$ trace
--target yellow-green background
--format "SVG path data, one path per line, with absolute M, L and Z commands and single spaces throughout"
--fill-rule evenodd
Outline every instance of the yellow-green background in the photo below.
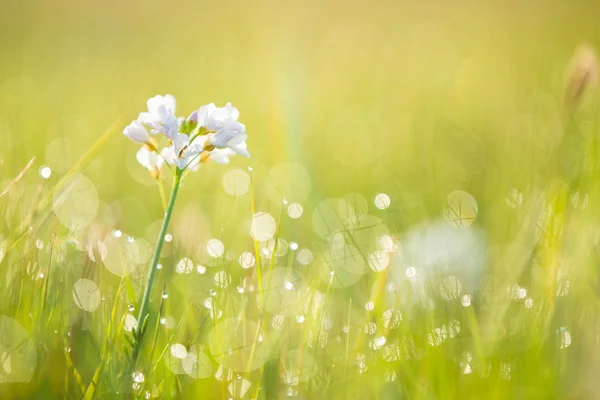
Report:
M 241 121 L 246 123 L 251 160 L 233 159 L 233 166 L 253 166 L 257 208 L 276 215 L 280 206 L 262 188 L 271 166 L 288 161 L 302 163 L 309 173 L 311 194 L 304 202 L 306 223 L 298 229 L 304 242 L 311 242 L 310 211 L 318 201 L 356 191 L 371 200 L 378 191 L 388 193 L 396 204 L 410 204 L 385 217 L 386 224 L 400 236 L 409 226 L 441 216 L 448 192 L 462 188 L 477 198 L 480 214 L 477 223 L 488 235 L 491 247 L 519 243 L 518 220 L 509 220 L 510 210 L 501 207 L 514 187 L 525 193 L 552 191 L 554 181 L 573 182 L 573 177 L 560 166 L 560 160 L 584 159 L 579 145 L 563 141 L 567 131 L 592 140 L 598 133 L 597 94 L 592 88 L 575 114 L 564 111 L 565 73 L 578 45 L 600 46 L 600 3 L 593 1 L 264 1 L 171 2 L 145 1 L 32 1 L 2 0 L 0 7 L 0 182 L 2 191 L 34 155 L 37 161 L 10 195 L 0 199 L 0 234 L 9 245 L 20 233 L 20 223 L 36 198 L 40 179 L 36 172 L 42 164 L 52 167 L 51 187 L 108 128 L 116 133 L 96 152 L 84 172 L 95 184 L 103 205 L 117 203 L 120 212 L 112 224 L 138 237 L 163 215 L 157 189 L 133 161 L 137 147 L 119 133 L 144 107 L 147 97 L 171 92 L 178 99 L 178 113 L 185 116 L 202 104 L 231 102 L 241 110 Z M 596 259 L 592 256 L 581 262 L 586 267 L 573 291 L 579 295 L 560 312 L 577 317 L 571 329 L 589 334 L 562 364 L 546 346 L 550 331 L 540 333 L 539 346 L 526 355 L 528 368 L 518 386 L 539 385 L 542 398 L 594 398 L 593 363 L 597 293 L 595 287 Z M 199 244 L 220 232 L 238 239 L 241 220 L 249 217 L 249 200 L 227 201 L 219 182 L 226 167 L 208 165 L 186 181 L 176 212 L 177 219 L 194 219 Z M 447 369 L 436 370 L 435 355 L 419 374 L 422 387 L 435 387 L 430 397 L 459 396 L 461 382 Z M 590 211 L 572 223 L 566 239 L 576 242 L 578 232 L 595 231 L 599 204 L 594 172 L 588 180 Z M 470 387 L 484 394 L 489 383 L 502 399 L 511 393 L 501 380 Z M 16 312 L 9 301 L 1 313 L 26 321 L 27 309 Z M 510 263 L 490 263 L 489 268 L 500 274 L 512 270 Z M 40 352 L 40 363 L 51 363 L 63 357 Z M 29 395 L 44 388 L 43 384 L 23 390 Z M 61 227 L 44 230 L 45 241 Z M 96 367 L 79 360 L 87 374 Z M 557 376 L 557 387 L 543 386 Z M 249 245 L 246 237 L 238 247 Z

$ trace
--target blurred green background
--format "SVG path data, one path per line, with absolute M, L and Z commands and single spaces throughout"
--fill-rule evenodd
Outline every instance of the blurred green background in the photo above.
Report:
M 386 365 L 370 345 L 368 373 L 340 371 L 339 354 L 360 359 L 364 338 L 314 357 L 325 383 L 301 382 L 298 398 L 435 398 L 598 398 L 598 251 L 600 200 L 597 135 L 600 104 L 597 89 L 590 86 L 572 108 L 565 92 L 577 47 L 600 47 L 600 3 L 592 1 L 326 1 L 230 1 L 209 2 L 1 0 L 0 7 L 0 191 L 5 189 L 34 155 L 35 163 L 0 201 L 0 264 L 4 269 L 1 314 L 16 320 L 33 336 L 37 355 L 37 371 L 28 383 L 0 383 L 5 398 L 80 397 L 64 344 L 72 331 L 73 363 L 87 386 L 99 362 L 104 331 L 112 303 L 87 316 L 76 308 L 71 295 L 73 282 L 83 276 L 96 281 L 104 293 L 115 294 L 120 280 L 69 247 L 61 261 L 48 260 L 48 243 L 84 239 L 97 252 L 96 241 L 116 229 L 153 244 L 163 207 L 154 181 L 135 161 L 136 146 L 121 135 L 122 129 L 144 109 L 147 97 L 170 93 L 177 97 L 177 114 L 186 116 L 203 104 L 233 102 L 247 128 L 251 159 L 233 158 L 231 166 L 206 165 L 186 178 L 171 227 L 176 241 L 166 249 L 166 265 L 174 267 L 182 256 L 229 272 L 237 282 L 245 278 L 236 258 L 244 251 L 254 252 L 253 239 L 247 234 L 253 210 L 271 213 L 280 224 L 279 235 L 314 251 L 316 265 L 336 237 L 315 233 L 321 218 L 314 208 L 324 200 L 359 192 L 384 230 L 367 233 L 366 258 L 379 234 L 389 234 L 407 255 L 404 262 L 389 262 L 390 281 L 398 285 L 398 296 L 375 304 L 375 318 L 361 306 L 388 282 L 381 272 L 365 274 L 355 285 L 329 288 L 319 266 L 301 271 L 308 287 L 334 297 L 311 323 L 321 327 L 323 316 L 358 317 L 358 332 L 393 305 L 404 313 L 400 348 L 410 336 L 416 353 Z M 280 366 L 288 348 L 279 344 L 259 373 L 244 374 L 252 389 L 235 397 L 227 380 L 177 380 L 167 371 L 158 385 L 164 398 L 230 397 L 273 398 L 290 394 Z M 44 197 L 90 148 L 83 172 L 98 191 L 99 205 L 90 228 L 75 234 L 62 226 L 43 203 Z M 177 331 L 179 342 L 205 345 L 204 332 L 193 337 L 206 316 L 195 308 L 211 285 L 179 284 L 171 271 L 160 282 L 171 294 L 165 312 L 184 317 L 184 327 Z M 427 268 L 420 264 L 445 264 L 427 278 L 440 303 L 436 307 L 412 308 L 414 294 L 402 286 L 409 266 Z M 428 340 L 428 333 L 450 319 L 461 321 L 460 345 L 440 350 Z M 228 170 L 252 167 L 252 194 L 230 197 L 222 182 Z M 436 284 L 450 273 L 459 276 L 464 286 L 450 306 Z M 119 363 L 112 362 L 98 397 L 117 396 Z M 206 256 L 206 242 L 218 237 L 234 255 L 215 261 Z M 118 311 L 124 315 L 127 302 L 135 305 L 146 271 L 141 267 Z M 465 223 L 451 215 L 466 201 L 476 200 L 476 221 Z M 301 204 L 305 212 L 298 221 L 288 218 L 282 199 Z M 524 286 L 535 307 L 525 307 L 526 298 L 506 296 L 505 287 Z M 302 349 L 315 331 L 285 332 Z M 39 305 L 44 286 L 62 317 Z M 386 210 L 373 202 L 379 192 L 389 195 L 392 204 Z M 274 266 L 299 268 L 290 255 L 278 258 Z M 473 352 L 473 374 L 465 374 L 465 351 Z M 38 271 L 60 277 L 58 283 L 35 278 Z M 469 291 L 474 307 L 461 307 L 461 297 Z M 450 194 L 458 190 L 472 194 L 456 203 Z M 43 165 L 51 168 L 52 176 L 44 181 L 38 174 Z M 458 226 L 460 234 L 440 228 L 440 221 Z M 356 239 L 343 223 L 340 231 L 347 242 Z M 357 219 L 363 203 L 348 201 Z M 236 315 L 239 304 L 228 305 L 226 316 Z M 261 264 L 266 273 L 272 265 L 267 257 Z M 172 343 L 169 329 L 160 343 Z M 350 298 L 360 311 L 348 312 Z M 263 316 L 245 309 L 255 321 Z M 510 331 L 526 332 L 515 340 Z M 402 285 L 393 275 L 400 270 Z

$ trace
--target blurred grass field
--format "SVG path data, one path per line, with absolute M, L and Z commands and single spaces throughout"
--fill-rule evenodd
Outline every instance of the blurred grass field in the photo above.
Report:
M 600 399 L 598 283 L 600 228 L 599 92 L 589 81 L 573 93 L 573 75 L 583 49 L 600 49 L 600 4 L 591 1 L 399 2 L 303 1 L 153 2 L 1 1 L 0 11 L 0 283 L 0 398 L 134 398 L 355 399 Z M 233 102 L 247 128 L 250 159 L 234 158 L 229 166 L 207 164 L 185 178 L 161 261 L 142 357 L 134 376 L 126 374 L 131 332 L 164 208 L 157 184 L 135 160 L 136 147 L 120 133 L 153 95 L 175 94 L 179 114 L 187 115 L 201 104 Z M 164 173 L 160 181 L 168 195 L 171 177 Z

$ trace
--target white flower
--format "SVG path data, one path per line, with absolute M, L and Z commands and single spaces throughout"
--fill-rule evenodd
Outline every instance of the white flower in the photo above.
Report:
M 136 158 L 139 163 L 144 167 L 151 171 L 160 170 L 164 163 L 163 157 L 162 157 L 154 151 L 149 150 L 147 146 L 142 146 L 136 154 Z
M 138 121 L 133 121 L 124 129 L 123 134 L 133 141 L 139 143 L 150 143 L 150 137 L 145 127 Z
M 208 157 L 209 160 L 214 162 L 218 164 L 228 164 L 230 161 L 230 157 L 236 154 L 233 150 L 227 148 L 223 149 L 219 149 L 217 148 L 210 152 L 210 153 Z
M 245 126 L 237 121 L 230 121 L 210 137 L 210 143 L 216 147 L 221 149 L 228 148 L 232 150 L 236 153 L 246 157 L 250 156 L 247 150 L 246 142 L 247 135 L 245 132 Z
M 200 157 L 199 155 L 204 149 L 204 143 L 206 139 L 203 137 L 198 137 L 190 144 L 190 136 L 183 134 L 178 134 L 174 137 L 172 146 L 163 150 L 161 153 L 167 162 L 175 165 L 182 170 L 186 168 L 191 162 L 195 162 Z
M 244 125 L 238 121 L 240 112 L 228 102 L 224 107 L 217 107 L 212 103 L 208 104 L 193 112 L 187 119 L 183 117 L 177 118 L 175 114 L 176 108 L 175 98 L 171 95 L 158 95 L 147 100 L 148 111 L 140 113 L 138 119 L 125 128 L 123 133 L 132 140 L 146 145 L 137 152 L 136 157 L 141 165 L 150 170 L 153 176 L 157 177 L 164 162 L 174 165 L 180 170 L 188 169 L 197 170 L 202 162 L 211 161 L 221 164 L 227 164 L 231 156 L 238 154 L 249 157 L 246 141 L 247 137 Z M 159 155 L 156 151 L 157 141 L 149 136 L 164 133 L 172 146 L 162 149 Z
M 210 130 L 217 131 L 223 128 L 227 123 L 238 120 L 240 114 L 237 108 L 234 107 L 228 102 L 225 107 L 216 107 L 214 103 L 211 103 L 201 107 L 200 106 L 198 119 L 199 125 L 204 127 Z
M 162 96 L 158 95 L 147 101 L 148 112 L 143 112 L 139 114 L 138 121 L 139 121 L 150 128 L 150 133 L 155 134 L 164 133 L 166 137 L 172 140 L 178 134 L 179 124 L 178 118 L 174 115 L 176 110 L 176 99 L 171 95 Z
M 215 133 L 210 135 L 210 143 L 219 149 L 229 148 L 238 154 L 249 157 L 245 142 L 247 137 L 244 125 L 238 121 L 240 113 L 236 107 L 233 107 L 229 102 L 223 107 L 216 107 L 213 103 L 203 106 L 199 109 L 198 124 Z

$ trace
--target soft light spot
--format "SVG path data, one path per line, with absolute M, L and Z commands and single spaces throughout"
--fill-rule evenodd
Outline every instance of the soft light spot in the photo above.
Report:
M 250 177 L 247 172 L 241 169 L 232 169 L 224 174 L 222 181 L 223 188 L 229 195 L 234 196 L 241 196 L 248 192 L 251 182 Z
M 243 398 L 251 387 L 251 383 L 249 380 L 240 377 L 232 381 L 228 386 L 228 390 L 231 396 L 235 398 Z
M 36 347 L 29 334 L 21 325 L 11 318 L 4 316 L 0 316 L 0 374 L 2 383 L 19 382 L 29 382 L 33 378 L 36 367 L 37 361 Z
M 386 342 L 386 338 L 382 336 L 374 338 L 371 342 L 370 345 L 370 346 L 373 350 L 377 350 L 381 348 Z
M 304 166 L 298 163 L 293 163 L 287 162 L 276 165 L 269 169 L 264 181 L 266 192 L 270 200 L 274 203 L 281 202 L 283 198 L 287 198 L 297 202 L 302 202 L 307 198 L 310 193 L 311 180 L 310 175 Z
M 171 234 L 166 234 L 165 237 L 165 241 L 167 242 L 171 242 L 173 238 Z
M 365 333 L 371 335 L 375 334 L 377 330 L 377 326 L 374 322 L 370 322 L 366 324 L 364 330 Z
M 253 217 L 250 230 L 250 234 L 255 240 L 260 241 L 267 241 L 273 237 L 276 231 L 276 222 L 274 218 L 268 213 L 264 212 L 257 212 Z
M 383 347 L 382 352 L 382 358 L 387 362 L 392 362 L 398 360 L 400 357 L 400 350 L 399 346 L 395 343 L 391 343 L 393 344 L 388 344 Z
M 134 383 L 142 383 L 145 381 L 145 377 L 143 373 L 141 372 L 135 372 L 133 373 L 132 374 L 132 378 Z
M 176 273 L 181 274 L 188 274 L 192 272 L 194 266 L 192 260 L 188 258 L 182 258 L 178 263 L 176 267 Z
M 170 352 L 173 357 L 177 358 L 182 359 L 186 358 L 187 354 L 187 350 L 185 346 L 179 343 L 174 343 L 170 348 Z
M 285 320 L 285 317 L 282 315 L 274 315 L 272 319 L 272 325 L 273 329 L 277 330 L 281 329 L 282 326 Z
M 128 332 L 130 332 L 134 329 L 135 329 L 137 325 L 137 321 L 135 317 L 131 314 L 127 314 L 125 318 L 123 329 Z
M 270 337 L 265 337 L 259 325 L 255 322 L 247 318 L 240 319 L 236 318 L 227 318 L 219 322 L 209 333 L 205 341 L 208 345 L 212 358 L 224 368 L 229 369 L 237 373 L 247 372 L 252 371 L 262 366 L 266 360 L 270 358 L 273 342 Z
M 374 302 L 370 301 L 365 304 L 365 309 L 369 311 L 373 310 L 374 308 Z
M 303 209 L 301 205 L 297 203 L 293 203 L 288 206 L 287 212 L 289 217 L 295 219 L 296 219 L 300 218 L 303 212 Z
M 225 271 L 220 271 L 215 274 L 213 280 L 214 278 L 215 285 L 220 288 L 227 288 L 231 281 L 231 276 Z
M 476 218 L 478 213 L 478 206 L 474 197 L 467 192 L 458 190 L 459 191 L 454 191 L 449 194 L 447 200 L 447 205 L 444 210 L 444 215 L 447 221 L 456 226 L 465 227 L 471 225 Z
M 249 252 L 245 252 L 240 255 L 238 261 L 242 268 L 247 269 L 252 268 L 255 264 L 255 258 L 253 254 Z
M 80 279 L 75 282 L 73 290 L 73 298 L 76 305 L 83 310 L 89 312 L 95 311 L 101 303 L 101 293 L 99 288 L 94 281 L 86 279 Z
M 378 240 L 379 247 L 382 251 L 389 252 L 394 252 L 397 250 L 397 246 L 393 239 L 390 235 L 382 235 Z
M 469 307 L 471 304 L 471 298 L 469 294 L 465 294 L 462 298 L 461 301 L 462 306 L 465 307 Z
M 39 171 L 40 176 L 44 179 L 47 179 L 51 177 L 52 171 L 50 167 L 46 166 L 42 166 Z
M 368 262 L 369 266 L 373 271 L 378 272 L 384 271 L 388 266 L 390 261 L 390 257 L 388 252 L 382 251 L 376 251 L 369 255 Z
M 75 173 L 69 176 L 58 185 L 54 193 L 53 206 L 54 213 L 62 225 L 73 231 L 81 229 L 88 225 L 96 215 L 99 207 L 99 198 L 97 190 L 94 184 L 84 175 Z
M 391 204 L 391 200 L 389 196 L 387 194 L 383 193 L 378 193 L 375 197 L 374 201 L 375 207 L 381 210 L 387 209 L 390 205 Z
M 521 287 L 517 284 L 516 284 L 509 288 L 509 295 L 511 299 L 522 299 L 526 297 L 527 295 L 527 291 L 525 288 Z
M 299 251 L 296 258 L 298 262 L 299 263 L 303 265 L 307 265 L 311 263 L 313 259 L 313 257 L 312 253 L 308 248 L 307 250 L 306 248 Z
M 395 309 L 388 309 L 382 314 L 383 324 L 384 328 L 389 329 L 396 329 L 399 327 L 402 320 L 402 316 L 399 310 Z
M 222 256 L 224 252 L 224 246 L 222 242 L 218 239 L 210 239 L 207 243 L 206 248 L 209 255 L 210 256 L 214 258 L 217 258 Z
M 557 333 L 559 337 L 559 345 L 560 349 L 564 349 L 570 346 L 572 342 L 572 339 L 570 331 L 566 328 L 562 327 L 557 330 Z

